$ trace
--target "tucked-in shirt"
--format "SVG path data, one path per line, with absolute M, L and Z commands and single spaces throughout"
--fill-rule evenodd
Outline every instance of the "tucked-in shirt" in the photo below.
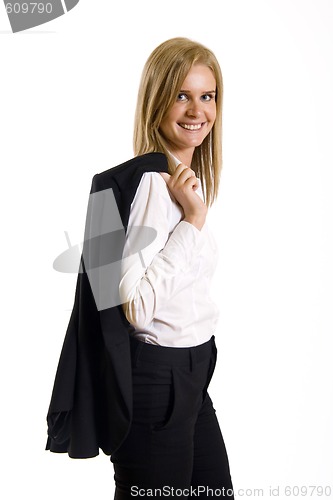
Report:
M 162 176 L 157 172 L 148 172 L 143 175 L 131 207 L 123 256 L 119 291 L 125 316 L 134 328 L 132 334 L 138 339 L 151 344 L 174 347 L 188 347 L 201 344 L 209 340 L 214 333 L 219 314 L 217 306 L 210 298 L 210 287 L 217 260 L 217 246 L 206 221 L 200 232 L 194 225 L 184 220 L 184 212 L 169 190 Z M 203 199 L 202 189 L 199 180 L 199 187 L 196 193 Z

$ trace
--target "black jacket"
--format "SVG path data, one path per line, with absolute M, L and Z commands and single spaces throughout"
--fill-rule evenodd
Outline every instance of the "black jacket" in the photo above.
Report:
M 94 239 L 85 238 L 76 287 L 74 304 L 63 345 L 55 378 L 51 400 L 47 416 L 48 434 L 46 449 L 55 452 L 67 452 L 71 458 L 86 458 L 98 456 L 100 447 L 106 455 L 111 455 L 120 445 L 128 433 L 132 416 L 132 388 L 129 331 L 131 327 L 125 317 L 121 305 L 116 305 L 99 311 L 86 270 L 86 258 L 89 254 L 86 250 Z M 91 194 L 112 188 L 114 196 L 123 225 L 126 231 L 130 212 L 130 208 L 143 173 L 154 171 L 169 171 L 166 156 L 161 153 L 150 153 L 132 159 L 118 166 L 95 175 L 92 180 Z M 123 246 L 123 239 L 119 240 L 117 252 L 121 258 Z M 87 219 L 86 228 L 89 224 Z

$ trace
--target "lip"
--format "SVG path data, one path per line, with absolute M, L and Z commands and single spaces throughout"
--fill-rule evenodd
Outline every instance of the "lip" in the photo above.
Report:
M 188 132 L 200 132 L 203 128 L 206 122 L 192 123 L 180 122 L 176 124 L 182 128 L 182 129 L 187 131 Z M 189 127 L 193 126 L 198 127 L 196 126 L 200 125 L 200 128 L 196 128 L 192 129 L 190 128 L 186 128 Z M 186 126 L 186 127 L 184 126 L 185 124 Z

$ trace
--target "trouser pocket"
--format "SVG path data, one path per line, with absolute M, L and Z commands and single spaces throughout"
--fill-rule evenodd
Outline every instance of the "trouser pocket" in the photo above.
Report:
M 216 348 L 214 342 L 211 351 L 207 352 L 207 356 L 199 361 L 194 355 L 192 361 L 185 366 L 172 364 L 162 364 L 140 359 L 140 355 L 135 357 L 132 370 L 133 382 L 133 422 L 149 424 L 153 431 L 161 431 L 176 426 L 187 426 L 195 421 L 214 371 L 216 362 Z
M 174 391 L 173 372 L 171 367 L 152 364 L 153 363 L 138 362 L 134 368 L 132 373 L 133 379 L 133 422 L 144 424 L 148 424 L 153 427 L 165 425 L 170 419 L 174 408 L 175 396 Z

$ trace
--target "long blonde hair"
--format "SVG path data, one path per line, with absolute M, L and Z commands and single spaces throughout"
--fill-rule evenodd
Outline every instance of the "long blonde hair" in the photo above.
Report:
M 208 206 L 212 204 L 217 195 L 222 167 L 222 115 L 223 81 L 220 66 L 213 52 L 201 44 L 183 37 L 177 37 L 168 40 L 158 46 L 150 55 L 144 67 L 139 88 L 135 117 L 134 130 L 134 155 L 140 155 L 152 152 L 163 152 L 167 157 L 170 174 L 174 171 L 174 163 L 169 155 L 167 143 L 161 134 L 159 128 L 163 118 L 175 102 L 182 84 L 193 64 L 202 64 L 212 69 L 216 82 L 216 119 L 212 129 L 201 145 L 195 148 L 191 166 L 201 180 L 205 199 Z

